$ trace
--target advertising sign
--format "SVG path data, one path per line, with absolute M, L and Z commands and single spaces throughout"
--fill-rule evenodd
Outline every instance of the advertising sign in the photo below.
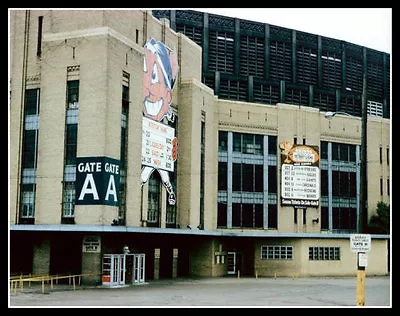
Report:
M 174 171 L 174 162 L 176 158 L 176 146 L 175 129 L 169 126 L 145 117 L 143 117 L 142 132 L 142 164 L 158 169 L 166 170 L 172 172 Z
M 301 207 L 319 207 L 320 189 L 320 179 L 319 158 L 318 147 L 316 146 L 299 145 L 288 142 L 280 142 L 281 156 L 281 205 Z
M 76 172 L 76 196 L 75 205 L 92 205 L 101 204 L 106 205 L 119 206 L 119 201 L 118 197 L 119 191 L 119 160 L 114 159 L 107 157 L 102 156 L 98 157 L 77 157 Z
M 175 123 L 175 114 L 171 107 L 172 101 L 172 93 L 178 74 L 179 69 L 177 51 L 171 49 L 161 42 L 151 38 L 144 46 L 144 57 L 143 106 L 142 164 L 141 179 L 141 187 L 145 184 L 155 169 L 159 174 L 163 184 L 168 193 L 168 201 L 170 205 L 175 205 L 176 198 L 173 186 L 170 179 L 169 173 L 174 171 L 174 161 L 176 160 L 177 138 L 174 137 L 174 129 L 165 124 L 160 123 L 164 121 Z

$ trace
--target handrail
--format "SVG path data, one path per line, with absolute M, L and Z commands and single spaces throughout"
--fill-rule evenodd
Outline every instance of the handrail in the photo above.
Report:
M 50 288 L 53 289 L 55 280 L 58 285 L 58 280 L 63 279 L 69 279 L 69 286 L 72 282 L 73 289 L 76 290 L 76 284 L 75 279 L 78 278 L 78 285 L 81 286 L 81 278 L 87 276 L 95 276 L 102 275 L 102 273 L 87 273 L 83 274 L 59 275 L 38 275 L 34 276 L 30 275 L 10 276 L 10 282 L 11 290 L 14 289 L 15 295 L 19 284 L 19 287 L 22 293 L 24 289 L 24 282 L 28 282 L 30 288 L 32 282 L 41 282 L 41 291 L 44 295 L 45 283 L 50 283 Z

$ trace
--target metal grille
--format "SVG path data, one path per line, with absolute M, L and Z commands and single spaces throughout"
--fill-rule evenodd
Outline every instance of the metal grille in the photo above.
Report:
M 258 83 L 254 82 L 253 89 L 254 101 L 259 103 L 272 104 L 276 104 L 278 103 L 280 98 L 279 93 L 279 86 L 277 85 L 275 86 L 267 84 Z
M 283 42 L 274 41 L 270 41 L 270 57 L 271 79 L 279 80 L 292 81 L 292 62 L 291 53 L 292 49 L 290 44 Z
M 341 95 L 340 102 L 340 111 L 342 111 L 352 115 L 361 117 L 361 108 L 362 104 L 361 95 L 357 94 L 350 94 L 348 95 Z
M 346 77 L 347 81 L 346 88 L 347 89 L 354 92 L 362 93 L 363 80 L 362 67 L 362 60 L 359 60 L 361 59 L 350 56 L 349 56 L 346 61 Z
M 319 108 L 323 111 L 335 111 L 336 107 L 335 105 L 336 101 L 336 99 L 335 94 L 331 94 L 322 92 L 315 92 L 314 95 L 313 104 L 314 106 Z
M 180 19 L 197 23 L 203 23 L 203 13 L 190 10 L 176 10 L 176 18 L 177 20 Z
M 297 105 L 303 105 L 307 106 L 309 104 L 308 99 L 308 90 L 301 89 L 295 88 L 286 88 L 285 95 L 285 103 L 287 103 Z
M 240 43 L 240 74 L 245 76 L 252 75 L 256 77 L 263 77 L 264 73 L 264 38 L 245 36 L 241 36 Z
M 203 38 L 202 33 L 202 29 L 198 27 L 186 25 L 184 24 L 179 24 L 177 23 L 176 27 L 176 31 L 182 33 L 192 40 L 193 41 L 200 46 L 202 46 L 202 40 Z
M 209 34 L 209 71 L 219 71 L 227 73 L 234 73 L 234 34 L 226 32 L 210 31 Z
M 303 46 L 297 46 L 296 57 L 297 55 L 297 79 L 299 83 L 315 85 L 317 84 L 317 76 L 318 72 L 317 67 L 318 62 L 317 61 L 317 51 L 316 49 L 301 47 Z
M 170 10 L 152 10 L 152 15 L 155 17 L 159 19 L 163 18 L 167 18 L 170 19 Z
M 341 69 L 342 71 L 341 57 L 339 54 L 326 51 L 322 51 L 322 79 L 323 87 L 328 88 L 341 89 Z
M 368 95 L 380 98 L 384 97 L 383 96 L 383 69 L 381 65 L 370 63 L 368 63 L 367 68 L 367 87 Z
M 225 99 L 235 100 L 242 101 L 247 101 L 247 83 L 244 81 L 231 80 L 223 78 L 221 78 L 220 85 L 220 91 L 219 96 Z

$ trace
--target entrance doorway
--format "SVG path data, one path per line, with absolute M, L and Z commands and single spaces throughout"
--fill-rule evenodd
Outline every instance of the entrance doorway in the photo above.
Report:
M 117 287 L 125 286 L 128 284 L 144 283 L 145 277 L 145 254 L 106 254 L 103 256 L 102 273 L 102 283 L 104 286 Z
M 242 258 L 241 253 L 237 252 L 228 252 L 227 255 L 227 265 L 228 263 L 227 273 L 230 275 L 234 275 L 238 274 L 238 270 L 240 273 L 241 266 L 241 262 Z

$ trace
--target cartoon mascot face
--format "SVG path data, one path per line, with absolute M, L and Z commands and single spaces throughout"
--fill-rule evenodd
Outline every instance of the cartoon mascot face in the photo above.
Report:
M 164 44 L 151 38 L 145 45 L 144 68 L 143 101 L 144 103 L 144 115 L 147 117 L 160 122 L 165 116 L 169 121 L 173 121 L 173 114 L 170 105 L 172 101 L 172 91 L 178 72 L 178 66 L 177 55 L 172 51 L 170 53 Z

